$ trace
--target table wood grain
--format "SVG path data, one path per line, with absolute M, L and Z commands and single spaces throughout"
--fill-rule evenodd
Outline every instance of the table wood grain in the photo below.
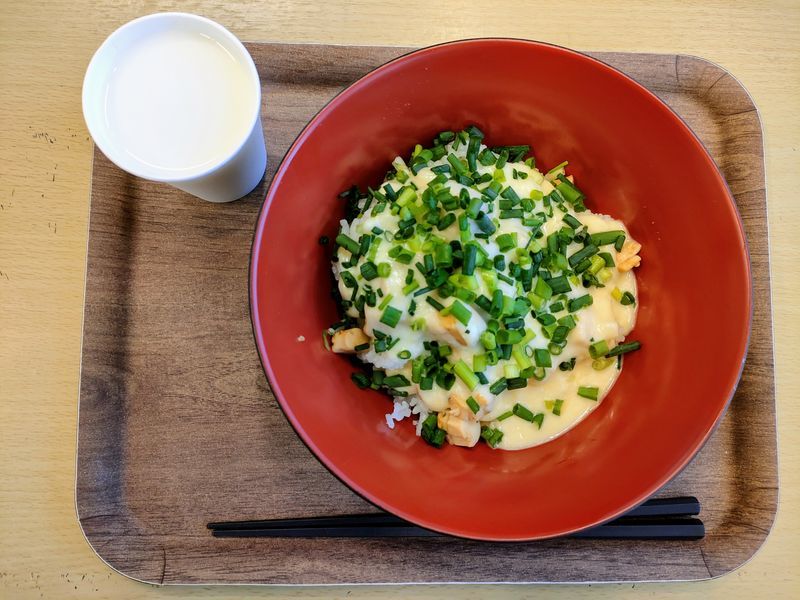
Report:
M 529 595 L 564 597 L 640 595 L 644 596 L 749 598 L 766 592 L 773 597 L 796 597 L 800 584 L 800 479 L 800 382 L 792 345 L 800 324 L 800 291 L 794 230 L 800 222 L 797 199 L 800 90 L 800 5 L 796 2 L 592 2 L 591 7 L 579 1 L 463 5 L 452 0 L 428 3 L 276 1 L 104 2 L 73 1 L 0 3 L 0 299 L 0 597 L 151 597 L 192 595 L 215 598 L 264 596 L 295 597 L 517 597 Z M 553 588 L 510 587 L 250 588 L 152 588 L 122 577 L 101 562 L 83 541 L 74 511 L 74 460 L 91 155 L 91 144 L 80 113 L 80 84 L 90 55 L 108 33 L 131 18 L 160 10 L 179 10 L 201 13 L 224 24 L 243 40 L 422 45 L 458 38 L 492 35 L 529 37 L 582 49 L 696 54 L 715 61 L 736 75 L 752 93 L 765 127 L 776 344 L 781 495 L 776 525 L 766 545 L 748 565 L 720 579 L 692 584 L 603 585 L 600 590 L 569 586 Z

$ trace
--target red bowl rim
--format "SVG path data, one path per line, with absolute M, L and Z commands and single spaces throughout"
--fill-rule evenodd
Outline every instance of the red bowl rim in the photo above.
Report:
M 367 73 L 349 85 L 324 104 L 301 130 L 283 157 L 269 185 L 257 219 L 252 241 L 248 274 L 249 301 L 252 330 L 260 361 L 284 415 L 301 440 L 322 465 L 351 490 L 371 504 L 425 529 L 461 538 L 497 542 L 520 542 L 550 539 L 568 535 L 612 521 L 645 501 L 676 477 L 700 451 L 718 427 L 731 402 L 742 376 L 752 331 L 753 296 L 750 252 L 741 217 L 729 186 L 704 144 L 681 116 L 651 91 L 623 72 L 603 61 L 578 51 L 552 43 L 513 37 L 480 37 L 453 40 L 412 50 L 390 60 Z M 747 289 L 746 305 L 748 314 L 746 332 L 739 349 L 740 359 L 736 378 L 712 425 L 703 437 L 695 441 L 684 453 L 683 458 L 644 492 L 605 516 L 583 526 L 570 528 L 556 534 L 539 535 L 523 534 L 512 537 L 477 535 L 448 526 L 420 519 L 395 506 L 389 504 L 354 482 L 329 459 L 306 433 L 286 400 L 270 363 L 258 313 L 256 257 L 260 252 L 265 224 L 273 199 L 285 172 L 308 134 L 331 106 L 337 105 L 380 73 L 409 58 L 451 46 L 480 43 L 505 42 L 528 46 L 555 48 L 578 59 L 590 62 L 642 93 L 662 109 L 699 149 L 727 196 L 727 208 L 733 213 L 744 251 Z

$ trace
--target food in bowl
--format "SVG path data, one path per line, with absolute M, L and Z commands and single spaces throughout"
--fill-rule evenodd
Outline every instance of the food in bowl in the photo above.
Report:
M 445 442 L 470 448 L 483 439 L 492 449 L 519 450 L 550 441 L 570 429 L 599 405 L 621 372 L 623 355 L 640 348 L 638 341 L 624 342 L 634 326 L 637 313 L 635 267 L 640 266 L 640 247 L 620 220 L 588 210 L 584 195 L 566 171 L 567 161 L 542 174 L 526 146 L 486 147 L 482 131 L 472 125 L 461 132 L 440 132 L 429 149 L 417 144 L 408 162 L 397 156 L 382 185 L 363 194 L 355 187 L 342 195 L 348 199 L 348 218 L 341 221 L 332 265 L 345 318 L 329 330 L 333 352 L 356 354 L 371 370 L 352 375 L 359 387 L 385 390 L 393 397 L 393 411 L 385 416 L 389 427 L 406 417 L 415 417 L 417 435 L 438 448 Z

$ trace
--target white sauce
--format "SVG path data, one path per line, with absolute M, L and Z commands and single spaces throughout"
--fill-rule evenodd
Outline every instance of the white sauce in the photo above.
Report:
M 428 411 L 447 410 L 450 395 L 456 394 L 463 398 L 479 394 L 491 401 L 481 424 L 502 430 L 503 438 L 497 447 L 509 450 L 521 449 L 544 443 L 566 432 L 597 407 L 613 385 L 620 371 L 615 363 L 600 371 L 594 369 L 588 351 L 590 343 L 605 340 L 612 349 L 633 329 L 637 305 L 624 306 L 610 294 L 616 288 L 636 294 L 636 281 L 632 271 L 623 272 L 612 266 L 611 275 L 604 288 L 576 286 L 567 294 L 570 299 L 591 293 L 593 304 L 574 313 L 564 310 L 555 314 L 557 318 L 572 314 L 578 324 L 567 336 L 567 343 L 561 354 L 552 356 L 553 366 L 542 381 L 530 379 L 527 388 L 505 391 L 494 397 L 488 386 L 503 375 L 502 365 L 490 366 L 484 371 L 489 383 L 470 391 L 459 379 L 449 391 L 434 385 L 433 390 L 420 390 L 417 384 L 403 389 L 421 399 Z M 443 327 L 438 311 L 424 301 L 424 296 L 416 297 L 416 315 L 408 315 L 412 296 L 403 294 L 406 274 L 410 268 L 419 281 L 421 277 L 413 265 L 424 257 L 419 251 L 410 265 L 399 264 L 387 255 L 393 243 L 382 239 L 373 263 L 390 262 L 393 271 L 388 278 L 376 278 L 369 282 L 373 289 L 392 295 L 391 306 L 403 311 L 400 322 L 392 330 L 380 322 L 383 309 L 365 306 L 364 331 L 372 338 L 375 327 L 400 339 L 391 351 L 377 353 L 372 349 L 359 355 L 364 360 L 387 370 L 387 375 L 401 373 L 411 380 L 411 362 L 396 355 L 403 350 L 410 352 L 412 359 L 422 354 L 424 341 L 444 342 L 453 348 L 452 362 L 462 359 L 471 366 L 474 355 L 486 352 L 478 341 L 489 316 L 473 304 L 471 321 L 466 327 L 458 323 L 458 330 L 468 345 L 463 345 Z M 540 172 L 521 163 L 506 163 L 504 186 L 511 186 L 521 198 L 528 198 L 534 189 L 548 195 L 553 188 Z M 350 224 L 342 221 L 342 231 L 355 240 L 376 226 L 386 231 L 397 231 L 398 217 L 387 210 L 373 217 L 370 211 Z M 621 221 L 588 211 L 582 212 L 568 211 L 593 233 L 627 229 Z M 496 234 L 517 232 L 519 246 L 525 246 L 531 230 L 515 218 L 500 220 Z M 545 413 L 541 427 L 516 416 L 497 421 L 518 402 L 534 413 Z M 542 334 L 542 327 L 529 312 L 523 321 L 537 335 L 528 344 L 531 349 L 547 348 L 549 340 Z M 435 176 L 429 167 L 448 162 L 443 157 L 409 178 L 421 193 Z M 564 213 L 556 208 L 544 225 L 542 243 L 550 233 L 562 229 Z M 432 232 L 448 241 L 459 239 L 459 226 L 455 223 L 445 230 Z M 579 386 L 598 387 L 598 400 L 594 401 L 577 395 Z M 340 247 L 333 272 L 338 276 L 343 261 L 349 260 L 350 253 Z M 511 297 L 520 295 L 516 287 L 499 280 L 496 287 Z M 576 361 L 573 371 L 560 371 L 557 364 L 575 357 Z M 500 252 L 494 241 L 484 242 L 484 247 L 492 257 Z M 475 291 L 491 297 L 488 288 L 476 269 L 480 289 Z M 424 319 L 427 326 L 423 331 L 412 331 L 411 324 L 418 319 Z M 344 299 L 349 299 L 352 292 L 340 279 L 339 288 Z M 545 404 L 562 399 L 559 416 Z M 463 186 L 450 180 L 447 185 L 455 196 Z M 527 179 L 513 179 L 513 169 L 529 173 Z M 355 266 L 349 270 L 361 284 L 366 283 Z M 567 257 L 583 246 L 573 242 L 567 250 Z M 514 248 L 504 253 L 508 262 L 517 257 Z M 493 173 L 495 168 L 479 165 L 479 173 Z M 616 255 L 613 246 L 604 246 L 599 250 Z M 438 300 L 447 307 L 454 301 L 453 297 Z M 495 201 L 493 217 L 499 217 L 499 203 Z M 396 191 L 408 183 L 391 182 Z M 404 169 L 405 165 L 398 157 L 393 164 Z M 466 148 L 462 146 L 455 154 L 464 157 Z M 481 196 L 477 191 L 467 188 L 471 196 Z M 349 314 L 359 316 L 351 307 Z M 535 210 L 542 209 L 540 200 Z M 473 232 L 479 231 L 473 223 Z

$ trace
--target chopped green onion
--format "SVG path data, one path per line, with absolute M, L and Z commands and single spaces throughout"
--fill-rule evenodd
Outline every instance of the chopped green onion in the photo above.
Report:
M 378 276 L 378 270 L 375 264 L 371 262 L 366 262 L 360 266 L 360 271 L 365 280 L 372 280 Z
M 471 311 L 462 304 L 459 300 L 455 300 L 451 306 L 450 304 L 450 311 L 453 316 L 460 322 L 465 326 L 469 324 L 472 315 Z
M 483 200 L 479 197 L 474 197 L 470 199 L 466 212 L 469 217 L 473 219 L 477 218 L 478 215 L 482 208 Z
M 559 365 L 559 370 L 564 371 L 569 371 L 573 370 L 576 363 L 576 358 L 574 357 L 568 361 L 561 362 Z
M 533 417 L 532 422 L 537 425 L 538 429 L 541 429 L 543 422 L 544 417 L 544 413 L 538 413 Z
M 625 291 L 622 295 L 620 302 L 623 305 L 632 305 L 636 302 L 635 298 L 631 292 Z
M 397 325 L 402 315 L 402 311 L 399 310 L 391 306 L 387 306 L 383 312 L 381 317 L 380 322 L 385 324 L 393 328 Z
M 552 290 L 552 292 L 556 294 L 567 293 L 572 290 L 569 282 L 566 276 L 562 275 L 561 276 L 555 277 L 548 279 L 546 283 Z
M 387 377 L 383 380 L 383 385 L 387 387 L 392 388 L 406 387 L 412 384 L 405 376 L 399 374 L 391 376 Z
M 552 296 L 554 291 L 549 283 L 554 280 L 545 281 L 542 277 L 538 277 L 535 285 L 533 289 L 533 293 L 540 298 L 545 300 L 549 300 Z
M 609 350 L 607 342 L 605 340 L 601 340 L 591 344 L 589 347 L 589 353 L 592 358 L 595 359 L 605 356 Z
M 608 357 L 602 358 L 602 357 L 596 359 L 592 361 L 592 368 L 595 370 L 600 371 L 605 369 L 615 362 L 616 362 L 616 359 L 612 357 Z
M 467 405 L 474 414 L 477 414 L 480 410 L 480 406 L 476 400 L 471 396 L 469 396 L 465 401 Z
M 517 376 L 518 377 L 508 378 L 507 381 L 507 387 L 509 390 L 520 389 L 527 387 L 528 383 L 527 379 L 523 377 Z
M 347 271 L 342 271 L 340 276 L 346 287 L 350 288 L 354 288 L 358 285 L 355 279 L 351 273 Z
M 448 155 L 447 160 L 454 172 L 458 175 L 468 175 L 468 171 L 466 166 L 462 162 L 456 155 L 452 153 Z
M 382 310 L 386 308 L 391 300 L 393 299 L 393 295 L 391 294 L 387 294 L 378 306 L 379 310 Z
M 516 403 L 512 409 L 513 414 L 522 419 L 532 423 L 534 420 L 534 413 L 524 406 L 522 404 Z
M 568 310 L 571 312 L 575 312 L 580 309 L 589 306 L 593 303 L 593 297 L 589 294 L 573 299 L 569 300 L 568 305 Z
M 503 432 L 497 429 L 488 428 L 484 428 L 481 433 L 481 438 L 485 440 L 490 447 L 495 448 L 502 439 L 504 435 Z
M 597 253 L 599 249 L 596 245 L 591 244 L 586 246 L 573 254 L 568 258 L 569 265 L 574 268 L 575 267 L 584 260 L 589 258 Z
M 452 247 L 448 244 L 443 244 L 436 247 L 434 251 L 434 257 L 436 266 L 450 267 L 453 262 L 452 251 Z
M 446 390 L 450 390 L 455 383 L 455 375 L 444 370 L 440 370 L 436 375 L 435 380 L 438 386 Z
M 476 265 L 478 250 L 474 244 L 467 244 L 464 249 L 464 255 L 462 269 L 462 273 L 465 275 L 473 275 Z
M 491 331 L 484 331 L 480 336 L 480 341 L 483 346 L 486 350 L 493 350 L 496 348 L 497 344 L 495 336 Z
M 565 222 L 571 227 L 576 230 L 582 226 L 581 222 L 573 216 L 569 214 L 565 214 L 563 218 L 564 222 Z
M 492 221 L 488 214 L 481 213 L 475 221 L 479 228 L 483 233 L 487 235 L 491 235 L 495 233 L 496 227 Z
M 508 411 L 498 416 L 496 420 L 498 421 L 502 421 L 514 415 L 513 411 Z
M 485 354 L 475 354 L 473 357 L 473 371 L 477 373 L 485 371 L 487 366 L 487 359 Z
M 545 175 L 546 176 L 553 175 L 559 172 L 563 172 L 564 168 L 569 164 L 568 161 L 565 161 L 549 170 Z
M 516 232 L 512 233 L 505 233 L 497 236 L 495 240 L 501 252 L 507 251 L 517 246 L 517 236 Z
M 351 380 L 357 385 L 359 389 L 365 389 L 369 387 L 371 382 L 367 376 L 362 373 L 356 372 L 351 374 Z
M 534 361 L 537 367 L 552 367 L 552 363 L 551 356 L 550 352 L 546 349 L 534 349 Z
M 599 388 L 591 386 L 580 386 L 578 389 L 578 395 L 585 398 L 596 401 L 598 397 Z
M 610 231 L 591 234 L 590 237 L 591 245 L 600 246 L 614 244 L 619 237 L 625 235 L 625 232 L 621 230 L 613 230 L 615 231 Z
M 490 386 L 489 390 L 493 395 L 498 395 L 504 391 L 507 387 L 506 379 L 502 377 L 496 381 Z
M 574 204 L 578 203 L 585 198 L 585 194 L 579 189 L 563 175 L 559 175 L 558 178 L 560 183 L 555 186 L 556 189 L 570 204 Z
M 593 275 L 598 274 L 601 269 L 605 268 L 605 262 L 601 256 L 595 255 L 590 258 L 590 265 L 587 271 Z
M 515 344 L 519 343 L 522 339 L 524 334 L 518 330 L 510 330 L 504 329 L 498 331 L 495 335 L 498 344 L 502 345 Z
M 341 233 L 336 236 L 335 241 L 338 245 L 344 248 L 354 255 L 358 255 L 360 249 L 360 245 L 354 240 L 345 234 Z
M 404 295 L 408 295 L 409 294 L 418 288 L 420 284 L 415 280 L 410 283 L 402 288 L 402 291 Z
M 629 342 L 626 342 L 618 345 L 609 351 L 605 356 L 612 357 L 619 356 L 624 354 L 638 350 L 641 348 L 641 342 L 637 341 L 633 341 Z
M 453 369 L 455 373 L 467 387 L 471 391 L 475 389 L 479 382 L 478 378 L 466 362 L 460 360 L 454 365 Z
M 444 309 L 446 307 L 440 303 L 430 296 L 426 296 L 425 298 L 426 302 L 432 306 L 436 309 L 440 311 Z

